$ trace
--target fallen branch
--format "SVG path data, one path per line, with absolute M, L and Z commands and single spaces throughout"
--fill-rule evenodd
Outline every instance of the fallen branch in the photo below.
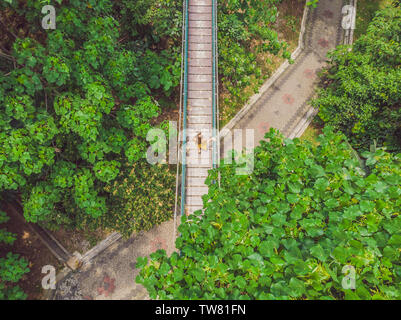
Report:
M 9 30 L 8 29 L 6 24 L 0 19 L 0 26 L 1 24 L 3 31 L 4 29 L 6 33 L 12 38 L 16 39 L 18 38 L 16 34 Z
M 15 62 L 15 58 L 13 56 L 6 54 L 1 51 L 0 52 L 0 56 L 5 58 L 11 61 Z

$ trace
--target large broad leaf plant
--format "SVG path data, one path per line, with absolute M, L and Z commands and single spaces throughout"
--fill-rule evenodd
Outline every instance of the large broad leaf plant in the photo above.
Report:
M 334 134 L 331 128 L 327 128 L 321 136 L 317 147 L 306 141 L 285 139 L 273 129 L 266 135 L 267 141 L 262 141 L 255 151 L 254 172 L 248 176 L 236 175 L 236 165 L 227 164 L 210 173 L 208 178 L 209 194 L 203 197 L 205 210 L 183 218 L 179 228 L 180 236 L 176 241 L 178 251 L 169 256 L 162 249 L 152 253 L 149 261 L 147 257 L 138 258 L 137 266 L 142 270 L 135 280 L 147 288 L 151 298 L 168 299 L 401 299 L 401 154 L 395 155 L 379 149 L 359 155 L 350 147 L 344 135 Z M 355 270 L 355 289 L 345 277 L 351 277 Z M 217 179 L 219 172 L 221 176 L 221 185 L 212 182 Z

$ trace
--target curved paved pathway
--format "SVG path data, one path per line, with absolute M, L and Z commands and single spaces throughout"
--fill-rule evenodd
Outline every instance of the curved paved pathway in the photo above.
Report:
M 320 0 L 319 4 L 317 9 L 310 11 L 307 23 L 307 30 L 305 36 L 305 50 L 297 59 L 294 65 L 289 67 L 269 90 L 263 94 L 248 114 L 234 128 L 255 128 L 255 142 L 263 138 L 264 134 L 271 127 L 279 128 L 287 136 L 309 109 L 307 102 L 313 93 L 316 80 L 316 73 L 324 66 L 326 53 L 342 40 L 340 31 L 342 0 Z M 127 240 L 120 240 L 93 259 L 92 263 L 75 272 L 71 273 L 58 284 L 58 289 L 55 295 L 54 299 L 148 299 L 145 288 L 135 283 L 135 278 L 138 273 L 135 264 L 137 257 L 147 255 L 158 249 L 166 249 L 167 253 L 171 254 L 175 247 L 172 240 L 173 228 L 173 221 L 168 221 L 148 232 L 141 233 Z
M 287 68 L 267 91 L 263 93 L 246 114 L 234 125 L 232 129 L 254 129 L 254 145 L 264 138 L 265 133 L 272 127 L 278 129 L 286 136 L 290 136 L 302 119 L 307 115 L 311 108 L 308 103 L 314 92 L 317 80 L 317 73 L 325 66 L 327 53 L 341 43 L 343 32 L 341 27 L 343 0 L 320 0 L 317 9 L 309 10 L 304 38 L 304 49 L 292 65 Z M 243 135 L 243 146 L 245 146 L 245 133 Z M 228 152 L 230 147 L 223 151 Z

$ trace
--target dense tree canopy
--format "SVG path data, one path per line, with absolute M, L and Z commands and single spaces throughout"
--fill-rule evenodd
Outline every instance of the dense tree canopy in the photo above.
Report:
M 353 146 L 359 149 L 367 149 L 374 139 L 380 144 L 386 145 L 389 150 L 401 151 L 401 35 L 401 8 L 395 8 L 391 7 L 377 12 L 375 19 L 371 22 L 366 34 L 362 36 L 355 42 L 351 51 L 346 47 L 340 47 L 330 54 L 331 66 L 323 76 L 323 87 L 313 104 L 320 109 L 319 115 L 320 119 L 345 133 L 350 139 Z
M 144 159 L 147 146 L 146 135 L 151 127 L 151 121 L 160 114 L 163 104 L 157 101 L 165 101 L 179 83 L 180 68 L 178 47 L 169 44 L 168 30 L 178 28 L 181 16 L 165 17 L 171 6 L 178 10 L 180 3 L 168 1 L 72 1 L 59 1 L 56 7 L 57 21 L 56 30 L 43 30 L 41 25 L 43 1 L 2 1 L 2 21 L 14 21 L 1 41 L 3 54 L 0 60 L 0 125 L 0 192 L 15 190 L 22 193 L 25 217 L 28 221 L 60 224 L 119 227 L 115 220 L 121 212 L 115 210 L 124 208 L 128 197 L 145 211 L 140 213 L 142 218 L 135 217 L 136 211 L 129 211 L 125 227 L 132 231 L 138 227 L 151 224 L 167 218 L 171 214 L 174 180 L 166 167 L 162 170 L 156 167 L 150 168 Z M 140 173 L 131 193 L 123 195 L 111 186 L 120 185 L 129 178 L 134 166 L 143 163 L 142 167 L 148 174 Z M 163 181 L 165 190 L 170 191 L 170 196 L 164 199 L 164 207 L 159 206 L 159 194 L 150 192 L 152 183 L 143 195 L 141 185 L 153 182 Z M 163 16 L 163 20 L 153 19 L 159 12 Z M 141 198 L 145 204 L 138 205 Z M 14 36 L 19 26 L 18 35 Z
M 317 147 L 306 141 L 285 139 L 272 129 L 265 137 L 270 141 L 262 141 L 255 151 L 255 170 L 250 176 L 240 176 L 235 174 L 236 165 L 222 165 L 219 170 L 221 175 L 221 186 L 211 183 L 217 176 L 218 170 L 209 174 L 209 193 L 204 198 L 205 211 L 183 218 L 179 229 L 181 236 L 176 240 L 176 245 L 181 254 L 175 252 L 169 258 L 163 250 L 152 253 L 150 262 L 145 258 L 139 258 L 137 266 L 142 269 L 136 280 L 144 285 L 152 298 L 171 299 L 376 299 L 384 298 L 397 299 L 401 297 L 401 265 L 400 261 L 401 231 L 401 155 L 393 155 L 381 149 L 364 153 L 360 159 L 347 143 L 344 135 L 334 134 L 330 128 L 326 128 L 321 136 Z M 349 264 L 356 272 L 356 290 L 342 288 L 343 268 Z

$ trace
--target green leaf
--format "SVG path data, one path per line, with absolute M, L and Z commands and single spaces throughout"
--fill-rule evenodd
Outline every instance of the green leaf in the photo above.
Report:
M 309 273 L 310 269 L 309 270 L 308 264 L 301 260 L 298 260 L 294 265 L 294 272 L 299 276 L 305 275 Z
M 357 294 L 357 293 L 351 290 L 344 290 L 345 292 L 345 300 L 361 300 L 361 299 Z
M 168 263 L 164 262 L 160 265 L 159 271 L 162 276 L 166 276 L 169 272 L 171 269 L 170 270 L 170 265 Z
M 196 280 L 200 282 L 204 280 L 205 276 L 205 272 L 201 269 L 196 269 L 195 268 L 194 273 Z
M 243 289 L 245 288 L 247 283 L 246 284 L 246 280 L 242 277 L 238 276 L 235 279 L 235 285 L 239 287 L 237 288 Z
M 319 259 L 319 260 L 324 262 L 327 261 L 328 256 L 324 251 L 324 250 L 320 245 L 316 245 L 310 249 L 310 252 L 312 255 L 313 256 Z
M 372 212 L 375 207 L 375 203 L 373 201 L 363 200 L 360 203 L 360 209 L 364 212 Z
M 328 187 L 329 185 L 329 181 L 327 179 L 323 178 L 318 178 L 315 183 L 314 186 L 314 188 L 321 191 L 325 191 Z
M 257 253 L 254 253 L 249 256 L 248 255 L 248 259 L 252 261 L 256 261 L 258 264 L 263 265 L 263 259 L 261 255 Z
M 301 297 L 306 291 L 306 290 L 304 282 L 294 277 L 290 279 L 289 285 L 290 291 L 290 295 L 297 298 Z
M 274 254 L 274 249 L 276 245 L 275 241 L 270 240 L 266 240 L 261 242 L 259 248 L 259 252 L 263 255 L 261 256 L 270 257 Z
M 401 245 L 401 235 L 397 234 L 393 234 L 395 235 L 392 235 L 388 242 L 388 244 L 393 245 L 397 245 L 395 246 L 400 247 Z
M 310 167 L 309 171 L 312 177 L 316 178 L 323 177 L 326 175 L 324 170 L 322 166 L 318 165 L 314 165 Z
M 346 249 L 343 247 L 339 246 L 335 248 L 332 253 L 333 257 L 341 263 L 346 263 L 348 258 L 348 254 Z
M 184 274 L 182 269 L 175 269 L 173 272 L 174 281 L 178 282 L 182 280 L 184 278 Z

